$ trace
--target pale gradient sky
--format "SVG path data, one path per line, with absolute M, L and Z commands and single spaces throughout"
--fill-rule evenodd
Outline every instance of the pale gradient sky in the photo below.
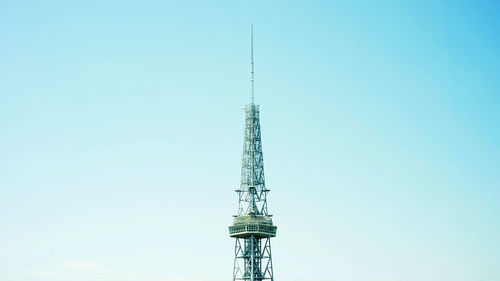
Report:
M 229 1 L 0 1 L 0 281 L 231 281 L 234 243 L 226 230 L 237 207 L 235 189 L 239 182 L 244 113 L 242 108 L 249 98 L 249 27 L 255 24 L 256 102 L 260 104 L 267 186 L 271 189 L 269 205 L 279 230 L 273 248 L 276 281 L 500 281 L 500 4 L 492 1 Z

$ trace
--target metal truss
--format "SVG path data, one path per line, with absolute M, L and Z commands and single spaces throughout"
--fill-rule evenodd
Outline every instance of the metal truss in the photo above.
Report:
M 236 238 L 235 245 L 235 254 L 233 276 L 233 280 L 247 280 L 251 281 L 266 280 L 274 281 L 271 254 L 271 238 L 260 238 L 253 236 L 246 238 Z
M 274 280 L 271 253 L 271 237 L 276 236 L 276 226 L 273 225 L 271 217 L 268 213 L 267 198 L 268 190 L 265 185 L 264 171 L 259 110 L 259 106 L 254 104 L 254 70 L 253 47 L 253 26 L 252 24 L 251 43 L 251 103 L 245 107 L 245 123 L 241 173 L 241 185 L 236 190 L 238 194 L 238 213 L 233 223 L 229 228 L 230 236 L 235 238 L 235 254 L 233 270 L 233 281 L 241 280 L 248 281 Z
M 267 194 L 270 190 L 266 189 L 265 185 L 264 170 L 261 136 L 258 105 L 252 104 L 246 106 L 245 110 L 246 114 L 243 150 L 242 155 L 241 184 L 237 191 L 239 195 L 239 202 L 238 215 L 251 214 L 257 214 L 268 215 L 267 200 Z

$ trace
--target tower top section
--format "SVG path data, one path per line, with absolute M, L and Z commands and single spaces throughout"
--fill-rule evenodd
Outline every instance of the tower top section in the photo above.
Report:
M 253 25 L 251 25 L 250 52 L 251 75 L 250 84 L 250 104 L 245 105 L 245 124 L 242 155 L 241 178 L 240 186 L 235 190 L 238 195 L 238 213 L 234 217 L 233 223 L 229 228 L 230 237 L 236 238 L 234 256 L 233 281 L 274 281 L 271 253 L 271 238 L 276 236 L 277 226 L 273 225 L 272 216 L 268 213 L 267 200 L 267 195 L 270 190 L 266 188 L 264 176 L 264 165 L 262 149 L 259 108 L 254 102 L 254 61 L 253 38 Z
M 251 104 L 245 106 L 245 124 L 244 139 L 242 157 L 241 182 L 240 187 L 236 190 L 239 194 L 239 201 L 238 216 L 247 215 L 268 215 L 267 202 L 267 194 L 269 191 L 265 186 L 263 157 L 262 148 L 260 123 L 259 108 L 254 102 L 254 62 L 253 39 L 253 24 L 251 27 L 251 53 L 250 57 L 251 67 Z

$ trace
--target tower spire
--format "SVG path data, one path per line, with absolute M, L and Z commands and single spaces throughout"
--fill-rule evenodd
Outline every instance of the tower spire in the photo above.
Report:
M 253 41 L 253 25 L 251 25 L 251 36 L 251 104 L 245 105 L 245 123 L 240 186 L 235 190 L 238 194 L 238 212 L 229 228 L 230 237 L 236 238 L 235 243 L 235 255 L 233 271 L 233 281 L 274 281 L 271 253 L 271 238 L 276 236 L 277 227 L 273 225 L 272 216 L 268 213 L 267 200 L 267 195 L 270 190 L 266 188 L 265 182 L 259 111 L 259 106 L 254 104 L 254 64 Z
M 253 43 L 253 24 L 251 24 L 251 104 L 254 104 L 254 60 Z

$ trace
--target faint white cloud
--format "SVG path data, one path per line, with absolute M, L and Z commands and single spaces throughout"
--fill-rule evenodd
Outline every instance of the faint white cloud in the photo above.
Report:
M 202 279 L 190 277 L 180 276 L 168 276 L 158 277 L 160 276 L 155 277 L 149 276 L 151 277 L 136 278 L 137 280 L 146 281 L 216 281 L 213 279 Z
M 66 273 L 57 272 L 39 271 L 33 271 L 28 273 L 28 274 L 38 276 L 52 276 L 50 277 L 59 276 L 68 276 L 68 274 Z
M 37 271 L 27 273 L 34 276 L 47 277 L 51 277 L 80 278 L 84 278 L 87 280 L 97 280 L 118 281 L 140 281 L 136 278 L 132 278 L 115 274 L 107 273 L 96 273 L 74 272 L 59 272 Z
M 161 277 L 144 277 L 132 276 L 116 273 L 97 264 L 92 262 L 82 261 L 59 261 L 59 270 L 49 271 L 35 271 L 27 272 L 27 274 L 34 276 L 38 276 L 44 280 L 47 278 L 51 280 L 67 280 L 71 278 L 75 278 L 88 280 L 116 281 L 207 281 L 205 280 L 193 279 L 179 276 Z
M 59 262 L 64 266 L 65 269 L 70 270 L 80 271 L 93 272 L 109 272 L 109 270 L 106 270 L 99 265 L 95 263 L 83 261 L 63 261 Z
M 137 279 L 132 279 L 128 277 L 119 275 L 114 273 L 110 270 L 104 268 L 96 263 L 84 261 L 59 261 L 59 270 L 49 271 L 34 271 L 27 273 L 34 276 L 47 277 L 67 277 L 84 278 L 90 280 L 98 280 L 121 281 L 137 281 Z

